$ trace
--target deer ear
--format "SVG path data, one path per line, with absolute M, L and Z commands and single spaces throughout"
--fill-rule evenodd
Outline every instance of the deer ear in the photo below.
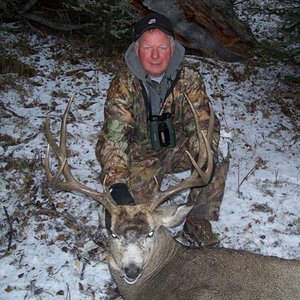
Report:
M 170 228 L 177 226 L 182 223 L 185 219 L 187 215 L 191 210 L 193 206 L 191 205 L 175 205 L 171 206 L 159 207 L 154 211 L 153 216 L 158 227 L 162 225 L 163 226 Z

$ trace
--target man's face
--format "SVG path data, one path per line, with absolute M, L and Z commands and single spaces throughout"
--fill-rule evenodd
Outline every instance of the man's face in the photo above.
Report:
M 135 46 L 135 50 L 136 54 L 139 58 L 141 64 L 145 70 L 148 75 L 156 77 L 161 75 L 165 72 L 167 68 L 174 51 L 174 43 L 171 43 L 171 37 L 162 31 L 158 29 L 153 29 L 145 32 L 139 39 L 139 44 Z

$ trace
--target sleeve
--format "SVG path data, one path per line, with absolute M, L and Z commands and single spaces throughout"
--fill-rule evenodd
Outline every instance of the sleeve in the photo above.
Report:
M 128 154 L 128 150 L 130 131 L 132 127 L 133 120 L 131 108 L 131 100 L 132 98 L 125 80 L 118 77 L 115 77 L 111 83 L 107 96 L 104 109 L 104 122 L 103 127 L 100 133 L 96 147 L 96 156 L 101 166 L 101 181 L 106 180 L 106 185 L 109 186 L 115 183 L 121 183 L 128 184 L 129 180 L 129 172 L 128 163 L 129 159 Z
M 193 105 L 200 121 L 200 125 L 201 129 L 207 135 L 211 113 L 214 115 L 214 125 L 211 142 L 211 148 L 215 159 L 217 162 L 218 154 L 218 148 L 220 136 L 220 124 L 218 119 L 213 110 L 210 112 L 209 100 L 206 91 L 204 83 L 199 71 L 193 68 L 185 68 L 184 73 L 184 88 L 186 95 Z M 190 153 L 200 153 L 201 156 L 205 155 L 205 147 L 200 147 L 199 151 L 199 143 L 193 114 L 188 103 L 185 103 L 184 108 L 184 130 L 189 137 L 189 145 L 188 145 Z M 203 145 L 204 141 L 200 139 L 200 144 Z

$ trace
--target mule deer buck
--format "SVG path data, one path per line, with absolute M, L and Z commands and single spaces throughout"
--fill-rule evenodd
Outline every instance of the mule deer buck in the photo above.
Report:
M 132 206 L 117 206 L 106 189 L 101 193 L 82 184 L 75 179 L 68 164 L 66 144 L 67 136 L 66 128 L 67 118 L 71 105 L 70 101 L 63 116 L 60 137 L 60 145 L 56 144 L 53 134 L 51 133 L 48 118 L 45 124 L 46 135 L 49 144 L 45 159 L 45 170 L 52 187 L 59 190 L 74 191 L 80 192 L 102 204 L 111 213 L 112 219 L 109 241 L 110 255 L 109 268 L 121 295 L 124 299 L 135 300 L 172 300 L 176 299 L 181 300 L 217 299 L 228 300 L 278 299 L 293 300 L 300 299 L 300 261 L 294 260 L 287 260 L 259 255 L 243 251 L 215 248 L 189 249 L 175 241 L 167 228 L 173 227 L 182 223 L 192 208 L 190 205 L 183 205 L 161 206 L 163 202 L 173 195 L 184 189 L 197 186 L 204 186 L 210 178 L 212 170 L 212 157 L 208 140 L 201 131 L 195 115 L 195 119 L 198 135 L 202 134 L 207 152 L 207 162 L 201 161 L 196 162 L 191 156 L 191 161 L 195 169 L 187 180 L 165 191 L 161 191 L 158 186 L 153 197 L 153 201 L 148 204 L 139 204 Z M 50 146 L 56 155 L 59 165 L 57 172 L 53 175 L 50 167 L 49 158 Z M 202 170 L 205 162 L 207 166 L 206 171 Z

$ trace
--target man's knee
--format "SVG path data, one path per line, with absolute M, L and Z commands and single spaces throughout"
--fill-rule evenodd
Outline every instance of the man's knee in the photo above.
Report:
M 206 186 L 202 188 L 192 188 L 189 197 L 189 202 L 193 203 L 194 207 L 189 215 L 191 215 L 197 218 L 203 218 L 209 220 L 218 220 L 221 203 L 224 195 L 226 179 L 229 167 L 229 159 L 225 159 L 216 165 L 215 172 L 213 177 L 210 183 Z

